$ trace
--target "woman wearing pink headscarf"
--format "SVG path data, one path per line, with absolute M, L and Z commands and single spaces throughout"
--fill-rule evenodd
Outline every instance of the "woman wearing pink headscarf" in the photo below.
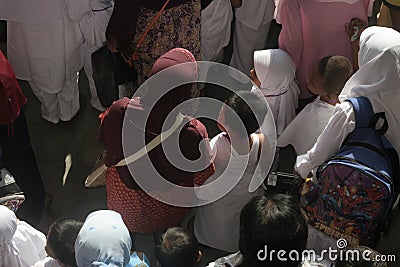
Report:
M 372 14 L 373 0 L 276 0 L 276 19 L 278 23 L 282 24 L 282 30 L 279 37 L 279 47 L 287 52 L 292 58 L 296 67 L 296 74 L 301 92 L 299 98 L 302 99 L 308 98 L 312 95 L 308 90 L 306 81 L 308 75 L 320 58 L 331 55 L 339 55 L 344 56 L 351 61 L 352 59 L 352 48 L 348 40 L 348 36 L 345 30 L 345 24 L 355 17 L 368 22 L 368 16 Z
M 106 175 L 106 184 L 109 209 L 117 211 L 122 217 L 130 232 L 137 233 L 147 233 L 158 232 L 179 224 L 191 210 L 190 206 L 166 204 L 179 202 L 183 196 L 163 187 L 158 184 L 157 178 L 162 177 L 163 180 L 182 187 L 192 187 L 196 184 L 200 184 L 214 172 L 213 168 L 206 129 L 202 123 L 197 120 L 182 114 L 183 110 L 178 108 L 178 105 L 190 99 L 194 90 L 193 84 L 197 75 L 197 65 L 194 57 L 188 50 L 177 48 L 166 53 L 156 61 L 151 71 L 149 80 L 143 85 L 147 87 L 141 98 L 136 97 L 132 99 L 124 98 L 115 102 L 104 114 L 100 128 L 99 141 L 106 146 L 106 156 L 105 163 L 108 168 Z M 172 135 L 151 151 L 147 153 L 151 163 L 151 169 L 146 163 L 147 154 L 126 167 L 113 167 L 121 160 L 125 158 L 125 154 L 131 155 L 143 148 L 144 144 L 140 141 L 143 137 L 146 145 L 161 133 L 172 128 L 174 118 L 183 117 L 180 129 L 174 131 Z M 190 162 L 197 160 L 202 161 L 203 166 L 209 166 L 202 170 L 196 171 L 184 170 L 172 164 L 169 152 L 173 152 L 172 157 L 180 152 Z M 165 201 L 158 200 L 149 195 L 138 181 L 147 181 L 155 183 L 155 189 L 150 192 L 169 198 Z M 152 76 L 166 71 L 170 74 L 159 84 L 155 84 Z M 179 80 L 186 84 L 171 87 L 173 89 L 167 92 L 168 85 L 172 85 Z M 179 69 L 168 72 L 174 66 L 179 66 Z M 202 174 L 202 181 L 195 180 Z M 172 120 L 168 119 L 168 115 L 172 115 Z

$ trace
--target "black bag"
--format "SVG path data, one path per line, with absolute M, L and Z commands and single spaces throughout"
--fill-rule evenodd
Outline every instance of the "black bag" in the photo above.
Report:
M 92 54 L 93 77 L 99 99 L 101 103 L 105 107 L 109 107 L 112 103 L 118 99 L 118 88 L 115 80 L 113 64 L 112 54 L 106 45 L 105 45 L 99 49 Z
M 266 196 L 271 196 L 277 194 L 286 194 L 294 196 L 299 199 L 301 190 L 304 180 L 299 176 L 295 174 L 288 173 L 275 171 L 271 171 L 265 180 L 264 184 L 266 188 Z

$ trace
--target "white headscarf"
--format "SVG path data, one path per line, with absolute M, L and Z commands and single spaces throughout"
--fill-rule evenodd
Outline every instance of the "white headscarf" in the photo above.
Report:
M 0 205 L 0 266 L 14 266 L 18 267 L 23 265 L 22 264 L 18 256 L 19 252 L 18 248 L 15 245 L 13 241 L 13 237 L 17 229 L 17 219 L 14 213 L 10 210 L 4 206 Z
M 389 124 L 389 129 L 386 135 L 399 154 L 400 152 L 400 140 L 397 133 L 400 129 L 400 33 L 390 28 L 380 27 L 375 26 L 367 28 L 361 35 L 360 40 L 360 50 L 358 55 L 359 69 L 348 81 L 345 85 L 340 98 L 342 100 L 349 97 L 365 96 L 369 99 L 375 112 L 380 112 L 384 111 Z
M 77 237 L 75 244 L 76 262 L 78 267 L 110 266 L 121 267 L 127 266 L 130 260 L 131 240 L 129 232 L 122 219 L 120 214 L 114 211 L 108 210 L 100 210 L 91 213 L 87 217 L 82 228 Z
M 0 205 L 0 267 L 6 266 L 19 267 L 30 266 L 34 264 L 38 261 L 46 257 L 45 246 L 46 242 L 46 238 L 43 233 L 42 233 L 23 221 L 17 220 L 17 218 L 13 212 L 4 206 Z
M 295 67 L 291 58 L 285 51 L 278 49 L 267 49 L 269 50 L 254 51 L 254 63 L 256 74 L 261 83 L 260 89 L 269 104 L 275 120 L 278 135 L 280 135 L 288 124 L 292 121 L 295 116 L 295 110 L 298 105 L 298 95 L 300 91 L 298 86 L 295 81 Z

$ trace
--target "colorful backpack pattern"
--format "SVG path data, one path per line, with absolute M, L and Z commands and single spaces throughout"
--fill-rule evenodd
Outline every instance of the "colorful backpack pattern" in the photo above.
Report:
M 373 114 L 372 106 L 367 98 L 363 97 L 347 99 L 352 103 L 355 115 L 356 127 L 346 138 L 339 152 L 325 163 L 318 168 L 317 175 L 318 183 L 307 182 L 303 190 L 302 199 L 310 224 L 316 228 L 337 239 L 344 238 L 352 245 L 363 245 L 374 247 L 382 232 L 389 224 L 393 206 L 398 196 L 399 166 L 399 161 L 396 151 L 384 136 L 388 126 L 384 113 Z M 381 119 L 384 123 L 380 129 L 375 128 Z

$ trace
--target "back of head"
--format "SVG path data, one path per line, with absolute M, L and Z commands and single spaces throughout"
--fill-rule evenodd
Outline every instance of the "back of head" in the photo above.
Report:
M 108 210 L 99 210 L 88 215 L 75 241 L 75 252 L 76 262 L 78 267 L 95 266 L 105 266 L 124 267 L 130 262 L 130 252 L 132 244 L 128 229 L 125 225 L 120 214 L 114 211 Z
M 225 119 L 228 126 L 237 134 L 244 134 L 249 135 L 255 132 L 259 128 L 263 121 L 266 115 L 267 111 L 267 107 L 264 99 L 260 98 L 259 96 L 252 92 L 248 91 L 239 91 L 229 98 L 229 99 L 226 103 L 227 106 L 231 108 L 233 112 L 228 109 L 224 109 L 225 113 Z M 243 123 L 245 130 L 243 130 L 241 123 Z M 240 121 L 237 120 L 239 117 Z
M 161 245 L 156 248 L 156 256 L 159 263 L 161 267 L 175 267 L 179 266 L 192 267 L 196 265 L 199 253 L 199 246 L 197 241 L 195 237 L 187 230 L 180 227 L 174 227 L 167 230 L 163 236 Z
M 71 266 L 72 267 L 76 266 L 75 257 L 75 253 L 74 246 L 76 238 L 84 223 L 73 219 L 69 219 L 59 218 L 50 226 L 47 238 L 47 246 L 51 251 L 51 256 L 57 259 L 62 263 L 67 266 Z
M 343 251 L 343 257 L 336 262 L 335 266 L 338 267 L 386 267 L 387 263 L 384 261 L 374 261 L 378 259 L 382 259 L 381 254 L 374 250 L 370 248 L 363 246 L 359 246 L 357 247 L 349 247 Z
M 264 197 L 255 197 L 242 209 L 240 217 L 240 237 L 239 244 L 240 250 L 243 256 L 243 266 L 297 266 L 301 260 L 302 251 L 306 249 L 308 230 L 306 220 L 301 211 L 300 205 L 296 199 L 291 196 L 278 194 L 268 199 Z M 283 262 L 278 259 L 276 254 L 271 256 L 267 254 L 265 259 L 259 259 L 260 251 L 265 251 L 269 252 L 273 250 L 277 252 L 284 249 L 288 261 Z M 296 261 L 291 261 L 288 255 L 292 250 L 297 251 L 300 256 Z
M 338 55 L 328 56 L 321 59 L 318 63 L 318 69 L 322 77 L 324 77 L 324 90 L 326 93 L 339 95 L 344 86 L 347 81 L 352 75 L 353 71 L 350 61 L 346 58 Z

